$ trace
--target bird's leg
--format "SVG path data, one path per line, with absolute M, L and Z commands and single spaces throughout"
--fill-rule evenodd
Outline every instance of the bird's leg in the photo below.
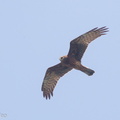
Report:
M 90 76 L 93 75 L 93 74 L 95 71 L 82 65 L 80 63 L 79 70 L 80 70 Z

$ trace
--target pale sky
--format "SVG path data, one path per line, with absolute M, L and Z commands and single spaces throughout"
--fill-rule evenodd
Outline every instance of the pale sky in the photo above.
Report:
M 120 0 L 103 0 L 99 1 L 93 0 L 62 0 L 58 1 L 54 0 L 49 1 L 47 0 L 1 0 L 0 3 L 0 74 L 1 72 L 0 79 L 1 82 L 0 87 L 0 119 L 9 120 L 120 120 L 120 46 Z M 54 91 L 54 96 L 50 100 L 46 100 L 42 95 L 41 87 L 45 73 L 47 68 L 59 63 L 59 57 L 67 54 L 69 49 L 69 44 L 71 40 L 88 31 L 96 27 L 102 27 L 106 25 L 109 29 L 107 35 L 100 37 L 91 43 L 86 51 L 82 60 L 82 64 L 94 70 L 95 74 L 90 77 L 80 71 L 73 70 L 60 79 Z

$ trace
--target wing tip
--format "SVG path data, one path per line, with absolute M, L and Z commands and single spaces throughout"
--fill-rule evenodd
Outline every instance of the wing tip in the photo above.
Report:
M 97 27 L 93 29 L 92 30 L 92 31 L 97 32 L 98 32 L 100 36 L 102 35 L 106 35 L 107 32 L 109 32 L 109 28 L 108 28 L 105 26 L 99 28 Z
M 107 32 L 109 31 L 109 28 L 106 26 L 100 28 L 98 28 Z
M 53 97 L 53 91 L 51 92 L 43 91 L 43 97 L 47 99 L 46 100 L 51 98 L 52 95 Z
M 105 26 L 102 27 L 98 28 L 100 27 L 96 27 L 86 33 L 92 32 L 91 31 L 99 33 L 99 36 L 104 35 L 106 35 L 106 32 L 109 32 L 109 28 L 108 28 Z

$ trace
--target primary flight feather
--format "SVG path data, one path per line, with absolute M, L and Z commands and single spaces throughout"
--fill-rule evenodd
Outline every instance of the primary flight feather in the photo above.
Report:
M 68 54 L 68 55 L 60 57 L 60 61 L 61 61 L 60 63 L 47 69 L 43 82 L 41 90 L 43 91 L 43 95 L 46 99 L 49 98 L 49 100 L 52 95 L 53 97 L 53 91 L 57 83 L 60 78 L 61 77 L 68 72 L 73 69 L 73 68 L 81 71 L 85 73 L 90 76 L 91 74 L 92 76 L 94 72 L 95 71 L 91 69 L 86 67 L 81 64 L 81 59 L 89 43 L 91 42 L 102 35 L 105 35 L 107 31 L 108 33 L 108 28 L 104 27 L 98 28 L 97 27 L 80 36 L 76 38 L 70 42 L 70 48 Z

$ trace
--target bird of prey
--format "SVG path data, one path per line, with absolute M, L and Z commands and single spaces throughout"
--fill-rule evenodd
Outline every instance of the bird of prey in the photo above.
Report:
M 46 99 L 49 98 L 49 100 L 52 95 L 53 97 L 53 91 L 56 85 L 56 84 L 60 78 L 61 77 L 68 72 L 73 69 L 76 69 L 81 71 L 85 73 L 90 76 L 93 75 L 94 71 L 94 70 L 91 69 L 86 67 L 81 64 L 81 59 L 85 51 L 88 46 L 88 44 L 94 40 L 102 35 L 105 35 L 107 31 L 108 33 L 108 28 L 104 27 L 99 28 L 97 27 L 76 38 L 70 42 L 70 48 L 68 54 L 68 55 L 60 57 L 60 61 L 61 61 L 60 63 L 54 66 L 48 68 L 47 70 L 43 81 L 41 90 L 43 91 L 43 95 Z

